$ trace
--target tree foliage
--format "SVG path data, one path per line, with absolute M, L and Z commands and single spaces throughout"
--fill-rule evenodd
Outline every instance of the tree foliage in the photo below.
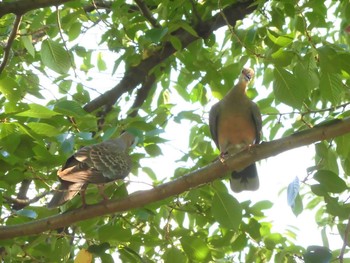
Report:
M 324 246 L 300 247 L 293 231 L 279 233 L 273 230 L 273 223 L 265 214 L 274 204 L 268 200 L 239 202 L 221 180 L 168 197 L 161 191 L 168 198 L 120 213 L 106 215 L 108 204 L 103 216 L 94 216 L 93 208 L 88 220 L 78 220 L 72 225 L 68 219 L 80 212 L 81 201 L 78 196 L 58 210 L 48 210 L 45 206 L 57 184 L 56 171 L 76 149 L 114 137 L 125 128 L 133 127 L 144 133 L 132 154 L 134 165 L 132 173 L 140 181 L 150 181 L 153 187 L 179 180 L 189 173 L 209 165 L 218 155 L 209 135 L 207 114 L 213 102 L 223 97 L 246 65 L 256 70 L 255 89 L 248 89 L 248 95 L 256 101 L 263 115 L 265 141 L 273 140 L 326 123 L 337 125 L 336 119 L 349 118 L 350 52 L 350 1 L 292 1 L 239 1 L 149 0 L 119 1 L 19 0 L 0 2 L 0 55 L 0 140 L 1 233 L 8 227 L 25 228 L 26 223 L 50 217 L 62 226 L 39 235 L 21 236 L 0 241 L 0 252 L 4 261 L 73 262 L 74 258 L 91 261 L 92 256 L 108 263 L 118 258 L 124 262 L 301 262 L 319 262 L 338 258 L 342 262 L 350 262 L 345 256 L 350 226 L 348 175 L 350 171 L 350 138 L 348 134 L 331 139 L 310 133 L 310 137 L 328 139 L 315 143 L 315 165 L 301 178 L 292 182 L 288 189 L 288 202 L 296 216 L 307 209 L 315 211 L 315 223 L 320 227 Z M 154 171 L 163 164 L 156 162 L 166 149 L 167 135 L 175 123 L 181 126 L 189 144 L 174 161 L 174 172 L 164 166 L 162 175 Z M 107 185 L 106 192 L 113 200 L 126 200 L 132 191 L 132 179 Z M 332 251 L 327 248 L 330 229 L 343 240 L 344 246 Z M 101 200 L 95 187 L 88 187 L 87 203 L 97 203 Z M 105 79 L 95 80 L 97 73 L 114 79 L 114 87 L 107 86 Z M 151 165 L 143 165 L 151 160 Z

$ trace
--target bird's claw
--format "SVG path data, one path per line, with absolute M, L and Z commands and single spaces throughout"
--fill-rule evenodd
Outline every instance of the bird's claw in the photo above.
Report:
M 219 161 L 220 159 L 221 163 L 224 163 L 226 161 L 228 154 L 227 152 L 222 152 L 219 156 Z

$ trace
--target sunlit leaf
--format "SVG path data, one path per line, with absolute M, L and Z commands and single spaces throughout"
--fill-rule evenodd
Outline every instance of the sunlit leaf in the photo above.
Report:
M 22 36 L 21 39 L 21 40 L 24 46 L 30 55 L 33 57 L 35 56 L 35 51 L 32 41 L 32 36 L 30 35 L 26 36 Z
M 294 177 L 296 178 L 288 185 L 287 192 L 287 202 L 289 206 L 293 207 L 295 204 L 295 199 L 297 196 L 299 192 L 300 182 L 298 177 Z
M 100 51 L 97 56 L 97 67 L 99 71 L 105 71 L 107 68 L 105 61 L 103 59 L 102 54 Z
M 22 209 L 15 212 L 17 213 L 15 214 L 30 218 L 34 219 L 37 218 L 38 215 L 37 214 L 35 211 L 28 209 Z
M 278 68 L 276 67 L 274 71 L 275 80 L 273 86 L 276 98 L 280 101 L 286 104 L 295 108 L 300 108 L 304 100 L 307 96 L 307 93 L 305 87 L 299 83 L 298 83 L 296 78 L 289 72 L 282 68 Z
M 77 254 L 74 260 L 74 263 L 92 263 L 93 259 L 93 255 L 87 250 L 85 249 L 81 249 Z
M 189 258 L 193 259 L 194 260 L 202 262 L 206 260 L 209 255 L 210 251 L 205 240 L 202 239 L 197 237 L 189 236 L 183 236 L 180 241 L 183 249 Z
M 326 170 L 318 170 L 314 176 L 314 179 L 318 181 L 325 189 L 326 191 L 334 193 L 340 193 L 344 191 L 348 188 L 345 182 L 336 174 L 330 171 Z
M 44 40 L 42 43 L 40 52 L 42 61 L 45 65 L 54 71 L 58 73 L 63 74 L 67 73 L 71 66 L 71 62 L 70 57 L 66 50 L 63 47 L 63 45 L 51 40 Z
M 326 73 L 322 73 L 320 79 L 320 88 L 321 94 L 323 98 L 325 101 L 329 101 L 333 104 L 335 105 L 339 103 L 341 98 L 343 85 L 340 77 L 338 74 Z
M 218 192 L 215 195 L 212 202 L 212 208 L 211 210 L 214 217 L 223 227 L 237 230 L 238 229 L 242 219 L 242 209 L 238 201 L 231 195 L 227 193 Z
M 42 135 L 51 136 L 55 136 L 59 134 L 60 134 L 60 130 L 53 126 L 45 123 L 31 122 L 27 124 L 28 127 L 32 129 L 35 133 Z
M 75 101 L 63 100 L 61 100 L 56 103 L 54 108 L 56 112 L 62 113 L 62 114 L 70 116 L 79 117 L 85 116 L 87 113 L 81 106 L 80 104 Z
M 60 115 L 60 114 L 54 111 L 53 111 L 46 107 L 38 104 L 29 104 L 29 110 L 16 114 L 18 116 L 30 117 L 35 118 L 45 118 L 43 119 L 54 117 L 52 116 Z

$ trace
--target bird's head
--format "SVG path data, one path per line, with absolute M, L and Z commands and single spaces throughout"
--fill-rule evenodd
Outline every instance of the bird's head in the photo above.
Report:
M 249 83 L 251 81 L 255 74 L 253 69 L 249 68 L 244 68 L 241 73 L 241 80 L 247 83 Z
M 129 127 L 125 129 L 120 136 L 122 138 L 123 138 L 126 144 L 126 147 L 134 147 L 138 142 L 143 140 L 143 132 L 140 130 L 136 128 L 132 127 Z

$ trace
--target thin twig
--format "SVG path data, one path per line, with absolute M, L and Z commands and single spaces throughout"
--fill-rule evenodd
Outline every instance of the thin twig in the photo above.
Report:
M 7 196 L 3 196 L 6 201 L 12 204 L 20 205 L 24 207 L 36 202 L 48 194 L 52 192 L 50 191 L 46 191 L 42 193 L 31 199 L 26 198 L 24 199 L 14 198 Z
M 140 10 L 142 14 L 151 24 L 154 28 L 161 28 L 161 27 L 155 18 L 153 17 L 151 12 L 143 0 L 135 0 L 136 3 Z
M 58 7 L 56 7 L 57 14 L 56 18 L 60 36 L 63 42 L 64 47 L 70 59 L 70 63 L 74 72 L 76 78 L 78 76 L 76 71 L 75 68 L 74 61 L 70 53 L 66 44 L 66 42 L 63 36 L 61 23 L 60 20 L 60 11 Z
M 218 1 L 218 5 L 220 12 L 220 14 L 226 23 L 231 33 L 236 39 L 242 47 L 246 49 L 248 52 L 252 54 L 258 58 L 261 58 L 266 59 L 266 57 L 264 55 L 257 53 L 253 50 L 247 47 L 241 40 L 235 32 L 233 27 L 228 20 L 225 14 L 223 8 L 222 10 L 221 0 Z
M 10 55 L 11 47 L 15 38 L 16 38 L 17 32 L 19 28 L 22 19 L 22 15 L 16 15 L 15 22 L 14 20 L 13 28 L 9 37 L 7 44 L 4 49 L 4 54 L 3 59 L 0 65 L 0 75 L 6 66 Z
M 348 221 L 344 234 L 343 241 L 343 245 L 341 249 L 341 251 L 339 257 L 339 263 L 343 263 L 343 260 L 344 256 L 346 247 L 348 243 L 347 240 L 348 240 L 348 236 L 350 231 L 350 217 L 349 217 Z
M 307 29 L 307 24 L 306 19 L 301 10 L 299 13 L 303 21 L 305 33 L 308 40 L 311 45 L 315 50 L 317 49 L 314 43 L 313 42 L 311 37 Z M 298 4 L 297 7 L 299 8 Z
M 347 102 L 336 106 L 332 106 L 327 108 L 315 110 L 312 110 L 310 109 L 304 112 L 295 111 L 280 113 L 266 113 L 265 115 L 273 116 L 276 115 L 280 116 L 284 115 L 295 114 L 299 114 L 302 116 L 303 116 L 316 113 L 320 113 L 330 111 L 334 111 L 340 108 L 344 108 L 343 111 L 349 104 L 350 106 L 350 102 Z
M 102 17 L 102 15 L 99 11 L 98 3 L 97 3 L 93 0 L 91 1 L 93 6 L 94 6 L 96 13 L 98 13 L 99 17 Z M 99 21 L 101 21 L 108 27 L 113 27 L 113 24 L 108 23 L 106 20 L 101 18 L 102 19 L 97 19 L 99 20 L 95 21 L 96 25 Z

